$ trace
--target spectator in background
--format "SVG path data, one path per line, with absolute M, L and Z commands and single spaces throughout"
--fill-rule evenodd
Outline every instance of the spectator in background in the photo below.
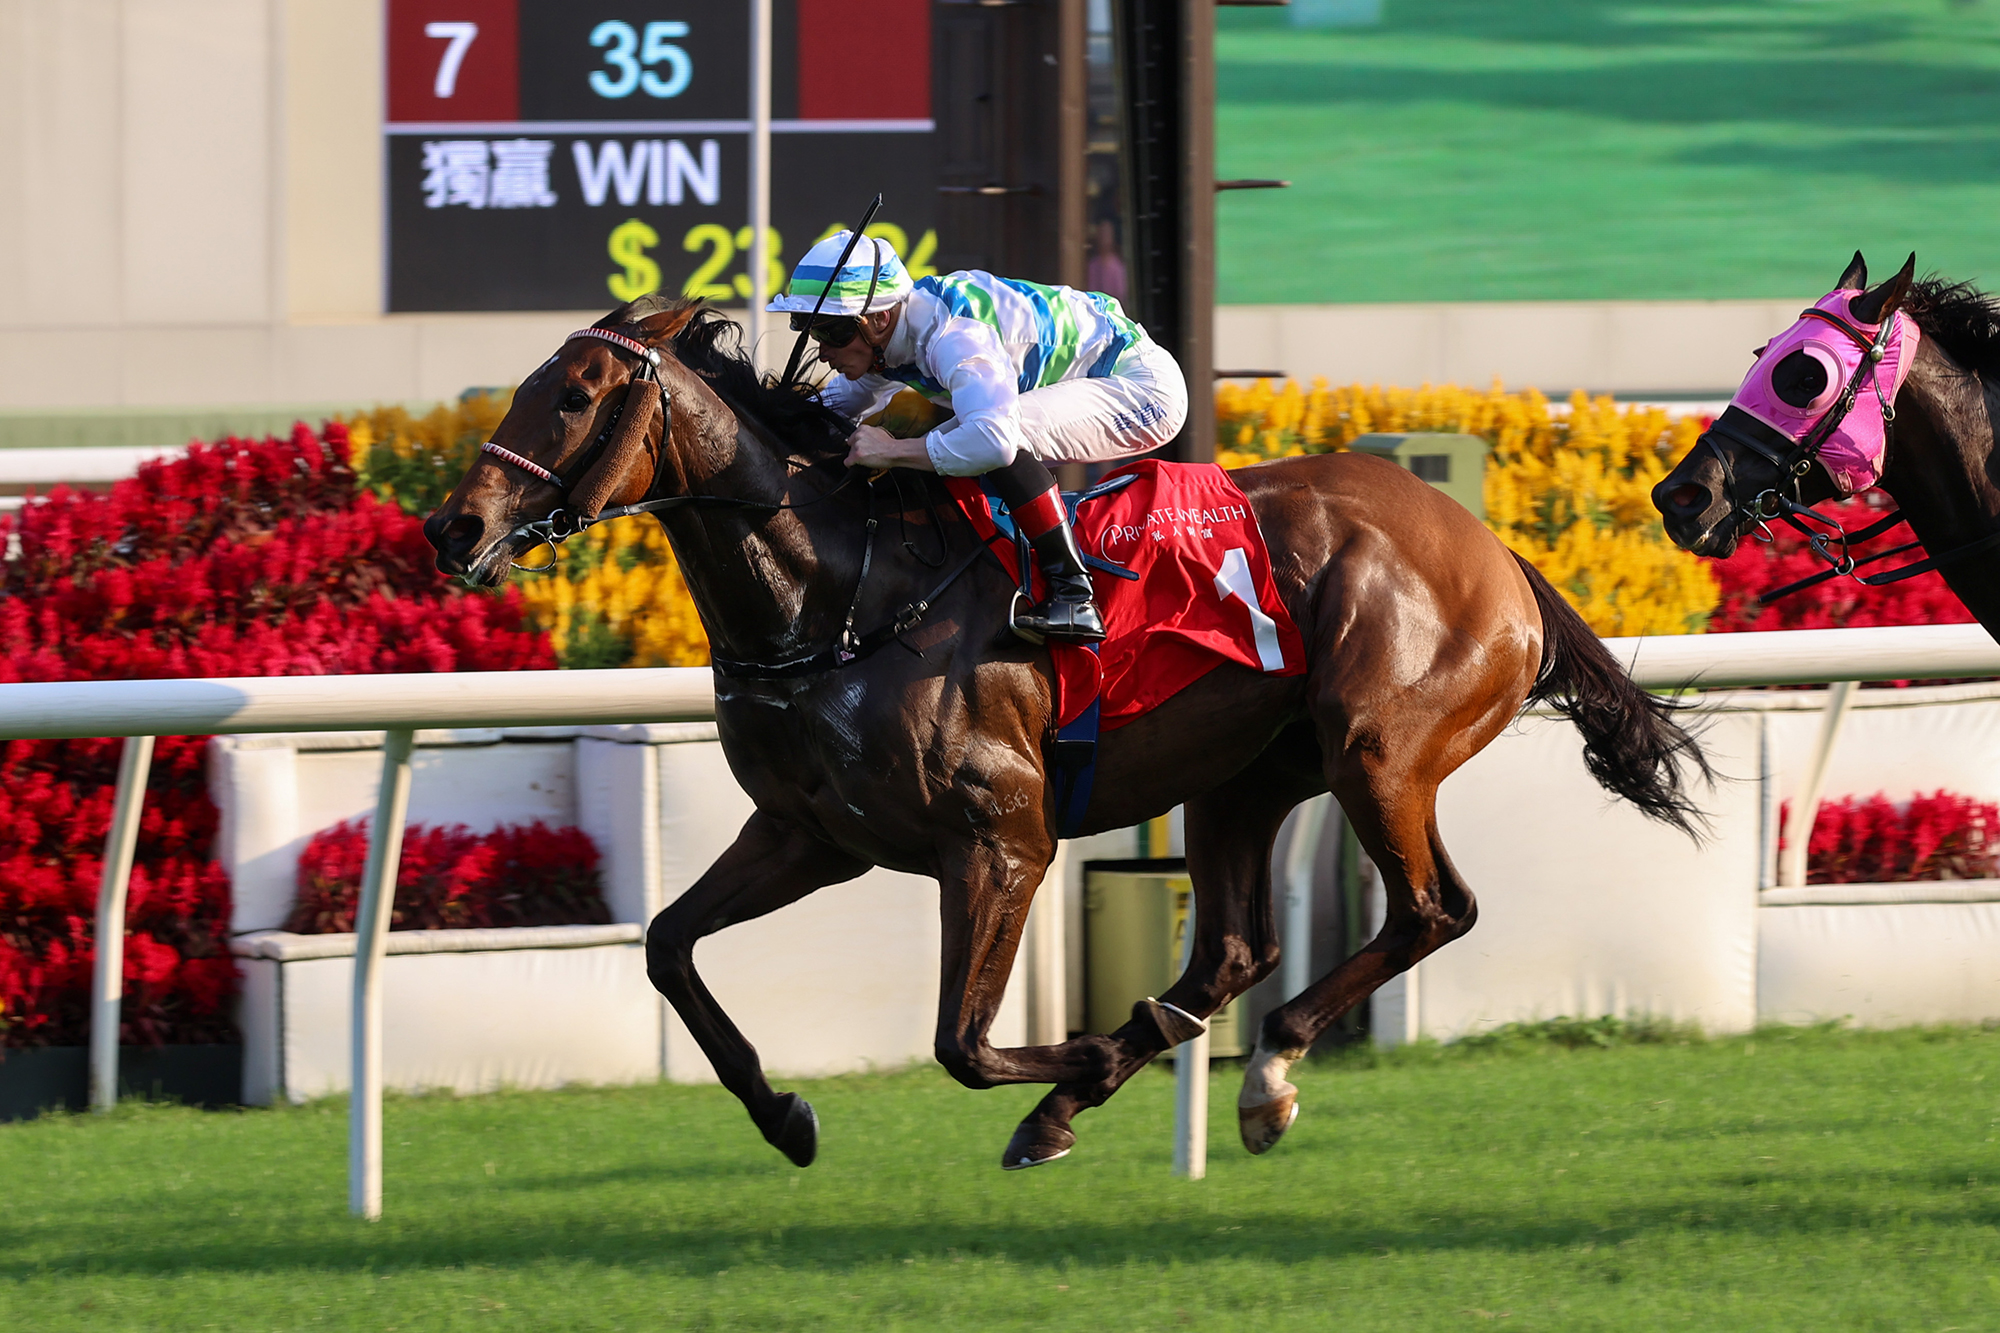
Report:
M 1093 226 L 1085 276 L 1085 287 L 1112 297 L 1122 305 L 1128 301 L 1127 270 L 1118 244 L 1116 222 L 1106 216 L 1098 220 Z

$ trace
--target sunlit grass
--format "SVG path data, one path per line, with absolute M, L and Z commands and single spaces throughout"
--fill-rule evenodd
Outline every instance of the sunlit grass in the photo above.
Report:
M 1000 1173 L 998 1151 L 1039 1089 L 968 1092 L 931 1069 L 806 1084 L 825 1126 L 820 1163 L 798 1172 L 762 1143 L 731 1097 L 715 1088 L 660 1087 L 393 1099 L 388 1106 L 386 1217 L 372 1226 L 346 1216 L 344 1105 L 219 1114 L 141 1106 L 0 1128 L 0 1329 L 270 1328 L 775 1329 L 1013 1328 L 1420 1329 L 1505 1319 L 1507 1328 L 1971 1329 L 2000 1322 L 2000 1032 L 1778 1032 L 1705 1043 L 1674 1027 L 1548 1025 L 1465 1048 L 1317 1059 L 1299 1070 L 1305 1114 L 1273 1155 L 1251 1160 L 1233 1142 L 1234 1069 L 1216 1071 L 1210 1178 L 1190 1183 L 1170 1176 L 1171 1077 L 1151 1072 L 1081 1122 L 1074 1156 L 1038 1172 Z
M 1224 10 L 1218 42 L 1219 175 L 1292 179 L 1292 189 L 1231 192 L 1219 197 L 1221 298 L 1225 302 L 1742 298 L 1808 299 L 1827 289 L 1857 246 L 1886 274 L 1907 254 L 1958 279 L 2000 280 L 2000 244 L 1990 224 L 2000 201 L 2000 7 L 1943 0 L 1749 0 L 1733 4 L 1631 5 L 1618 0 L 1387 0 L 1380 27 L 1312 31 L 1291 28 L 1286 10 Z

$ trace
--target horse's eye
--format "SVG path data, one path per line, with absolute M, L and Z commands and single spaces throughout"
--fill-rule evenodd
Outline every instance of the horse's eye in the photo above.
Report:
M 1803 351 L 1795 351 L 1782 359 L 1771 371 L 1772 389 L 1783 402 L 1804 409 L 1824 393 L 1828 384 L 1827 369 L 1821 361 Z
M 591 400 L 590 395 L 579 389 L 573 388 L 564 395 L 561 401 L 560 410 L 567 413 L 581 412 L 590 406 Z

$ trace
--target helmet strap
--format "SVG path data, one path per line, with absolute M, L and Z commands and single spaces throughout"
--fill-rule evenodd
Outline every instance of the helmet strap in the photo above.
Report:
M 862 341 L 868 345 L 872 354 L 870 373 L 884 374 L 887 369 L 885 356 L 886 334 L 882 344 L 877 343 L 868 336 L 866 322 L 878 284 L 881 265 L 880 252 L 882 243 L 879 238 L 871 238 L 872 259 L 870 282 L 862 310 L 857 317 L 858 329 Z

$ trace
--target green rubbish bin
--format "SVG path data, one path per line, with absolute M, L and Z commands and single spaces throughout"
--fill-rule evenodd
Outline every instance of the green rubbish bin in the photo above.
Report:
M 1349 445 L 1350 450 L 1388 458 L 1449 495 L 1483 521 L 1485 515 L 1483 499 L 1483 477 L 1491 446 L 1481 437 L 1464 434 L 1430 433 L 1374 433 L 1357 436 Z
M 1085 867 L 1086 1027 L 1096 1033 L 1111 1032 L 1129 1020 L 1134 1003 L 1149 996 L 1159 997 L 1178 976 L 1191 884 L 1183 858 L 1088 862 Z M 1249 1050 L 1239 1019 L 1239 999 L 1210 1017 L 1210 1055 L 1214 1057 L 1245 1055 Z

